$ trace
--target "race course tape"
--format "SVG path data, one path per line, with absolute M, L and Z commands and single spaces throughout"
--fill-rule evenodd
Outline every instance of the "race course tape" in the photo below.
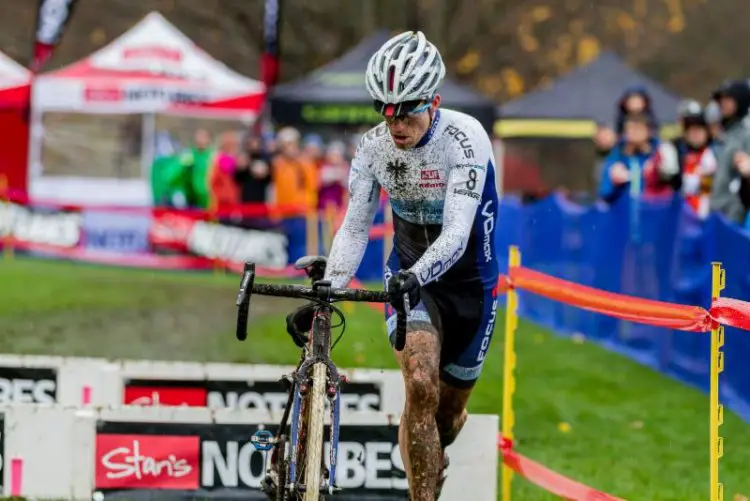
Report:
M 59 405 L 17 404 L 0 406 L 2 464 L 15 465 L 4 469 L 2 493 L 8 495 L 13 492 L 28 499 L 173 499 L 266 499 L 260 491 L 269 453 L 256 450 L 250 439 L 256 431 L 263 429 L 274 433 L 281 413 L 229 409 L 216 410 L 178 407 L 77 408 Z M 335 497 L 340 501 L 404 499 L 407 487 L 398 444 L 398 416 L 375 413 L 345 415 L 342 420 L 335 481 L 344 490 Z M 498 426 L 498 416 L 471 414 L 457 441 L 446 449 L 452 463 L 442 494 L 447 500 L 496 501 L 498 459 L 493 438 Z M 326 443 L 324 457 L 330 465 L 330 444 Z
M 569 501 L 626 501 L 620 498 L 604 493 L 568 478 L 510 449 L 505 449 L 503 453 L 503 462 L 523 478 L 546 491 Z

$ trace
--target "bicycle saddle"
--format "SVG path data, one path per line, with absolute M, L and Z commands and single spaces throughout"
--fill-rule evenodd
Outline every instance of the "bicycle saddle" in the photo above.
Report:
M 305 270 L 306 273 L 313 281 L 322 280 L 325 273 L 327 258 L 324 256 L 303 256 L 296 261 L 294 265 L 295 269 L 300 270 Z

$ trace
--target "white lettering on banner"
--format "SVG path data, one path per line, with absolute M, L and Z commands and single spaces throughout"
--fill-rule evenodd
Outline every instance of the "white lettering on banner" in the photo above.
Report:
M 212 409 L 229 408 L 268 409 L 272 411 L 283 411 L 288 400 L 287 393 L 269 392 L 260 393 L 256 392 L 222 392 L 214 391 L 207 394 L 207 406 Z M 340 393 L 342 410 L 359 411 L 378 411 L 380 404 L 380 395 L 373 394 Z M 326 407 L 331 406 L 326 399 Z
M 106 477 L 112 479 L 126 478 L 132 476 L 139 480 L 145 476 L 158 477 L 164 475 L 168 477 L 180 478 L 188 474 L 193 470 L 186 459 L 178 459 L 175 455 L 171 454 L 165 459 L 157 461 L 153 458 L 140 454 L 140 442 L 134 439 L 132 449 L 125 447 L 119 447 L 101 456 L 101 462 L 107 470 Z
M 484 206 L 482 210 L 482 214 L 485 218 L 483 225 L 484 231 L 483 250 L 486 262 L 491 262 L 492 258 L 492 238 L 494 227 L 494 213 L 489 211 L 492 203 L 490 199 Z
M 339 442 L 336 483 L 340 488 L 391 489 L 407 490 L 407 478 L 398 478 L 391 476 L 394 469 L 403 473 L 404 469 L 398 445 L 390 442 Z M 205 441 L 202 445 L 202 468 L 201 485 L 206 488 L 218 486 L 231 487 L 238 487 L 241 483 L 250 488 L 259 488 L 264 475 L 262 465 L 266 464 L 260 458 L 267 453 L 257 451 L 252 443 L 248 442 L 241 445 L 237 442 L 227 442 L 225 455 L 217 442 Z M 325 442 L 324 455 L 326 466 L 330 468 L 330 442 Z M 259 458 L 253 461 L 253 454 L 258 454 Z M 256 471 L 251 467 L 256 464 Z
M 283 411 L 289 395 L 282 393 L 267 393 L 247 392 L 241 393 L 229 391 L 225 393 L 213 391 L 208 393 L 207 400 L 208 407 L 214 409 L 227 408 L 269 409 L 272 411 Z
M 202 466 L 201 485 L 205 487 L 213 487 L 218 485 L 228 487 L 238 487 L 240 479 L 245 486 L 258 489 L 265 474 L 261 465 L 266 461 L 258 461 L 259 468 L 257 472 L 253 472 L 251 467 L 253 454 L 264 455 L 268 453 L 256 450 L 254 444 L 248 441 L 240 447 L 238 442 L 231 441 L 226 443 L 226 455 L 222 452 L 218 442 L 204 441 L 202 445 Z M 218 473 L 218 482 L 217 484 L 214 472 Z
M 287 243 L 286 236 L 274 233 L 251 230 L 247 230 L 199 221 L 195 223 L 188 237 L 188 249 L 195 253 L 206 257 L 230 260 L 236 262 L 254 261 L 259 265 L 271 268 L 282 268 L 286 266 L 288 259 L 286 247 Z
M 407 479 L 394 477 L 392 475 L 394 469 L 403 473 L 404 467 L 398 445 L 390 442 L 339 442 L 337 465 L 336 484 L 343 489 L 363 488 L 368 489 L 395 489 L 404 490 L 408 488 Z M 330 468 L 330 442 L 326 442 L 324 448 L 324 454 L 326 465 Z
M 0 403 L 55 403 L 54 395 L 56 388 L 56 382 L 52 380 L 12 379 L 0 378 Z
M 180 103 L 184 104 L 201 103 L 210 100 L 208 95 L 176 90 L 168 90 L 156 87 L 152 88 L 145 87 L 143 88 L 130 88 L 125 90 L 125 99 L 129 101 L 152 101 L 162 103 Z M 166 74 L 174 73 L 176 77 L 179 76 L 178 72 L 172 70 L 159 64 L 149 67 L 149 71 L 153 73 Z
M 479 353 L 477 357 L 477 362 L 481 362 L 485 359 L 494 327 L 494 325 L 496 318 L 497 302 L 497 298 L 493 299 L 491 314 L 490 319 L 487 325 L 481 345 Z
M 33 212 L 25 207 L 13 203 L 5 205 L 0 204 L 0 236 L 10 235 L 25 242 L 54 245 L 64 247 L 73 247 L 78 244 L 81 234 L 82 216 L 78 214 L 68 214 L 64 213 L 52 214 L 45 214 Z

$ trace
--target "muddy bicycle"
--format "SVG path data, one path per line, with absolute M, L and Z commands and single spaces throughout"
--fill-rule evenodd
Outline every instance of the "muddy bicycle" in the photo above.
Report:
M 305 271 L 311 282 L 311 286 L 255 283 L 255 263 L 246 262 L 236 303 L 238 308 L 236 338 L 241 341 L 246 340 L 250 301 L 253 294 L 301 299 L 316 303 L 308 342 L 302 351 L 300 361 L 294 373 L 282 377 L 281 381 L 286 387 L 288 398 L 276 436 L 267 431 L 256 433 L 252 440 L 258 450 L 271 451 L 268 470 L 261 487 L 270 499 L 276 501 L 318 501 L 324 499 L 323 495 L 332 495 L 341 490 L 335 485 L 340 419 L 340 399 L 341 385 L 346 382 L 330 358 L 331 351 L 345 331 L 345 316 L 334 304 L 343 301 L 385 303 L 390 299 L 385 291 L 343 288 L 332 288 L 330 282 L 323 281 L 327 258 L 320 256 L 308 256 L 299 259 L 295 264 L 296 269 Z M 401 352 L 405 344 L 407 315 L 409 311 L 408 298 L 404 297 L 405 311 L 398 313 L 395 348 Z M 326 402 L 330 403 L 330 468 L 326 467 L 324 455 L 324 435 Z M 332 343 L 331 330 L 339 327 L 343 330 Z M 335 315 L 340 322 L 332 326 L 331 319 Z

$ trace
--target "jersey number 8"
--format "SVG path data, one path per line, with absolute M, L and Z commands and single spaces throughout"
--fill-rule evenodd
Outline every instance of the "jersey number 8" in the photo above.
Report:
M 477 174 L 476 170 L 473 168 L 469 171 L 468 175 L 469 179 L 466 183 L 466 186 L 468 190 L 474 190 L 476 186 L 477 180 Z

